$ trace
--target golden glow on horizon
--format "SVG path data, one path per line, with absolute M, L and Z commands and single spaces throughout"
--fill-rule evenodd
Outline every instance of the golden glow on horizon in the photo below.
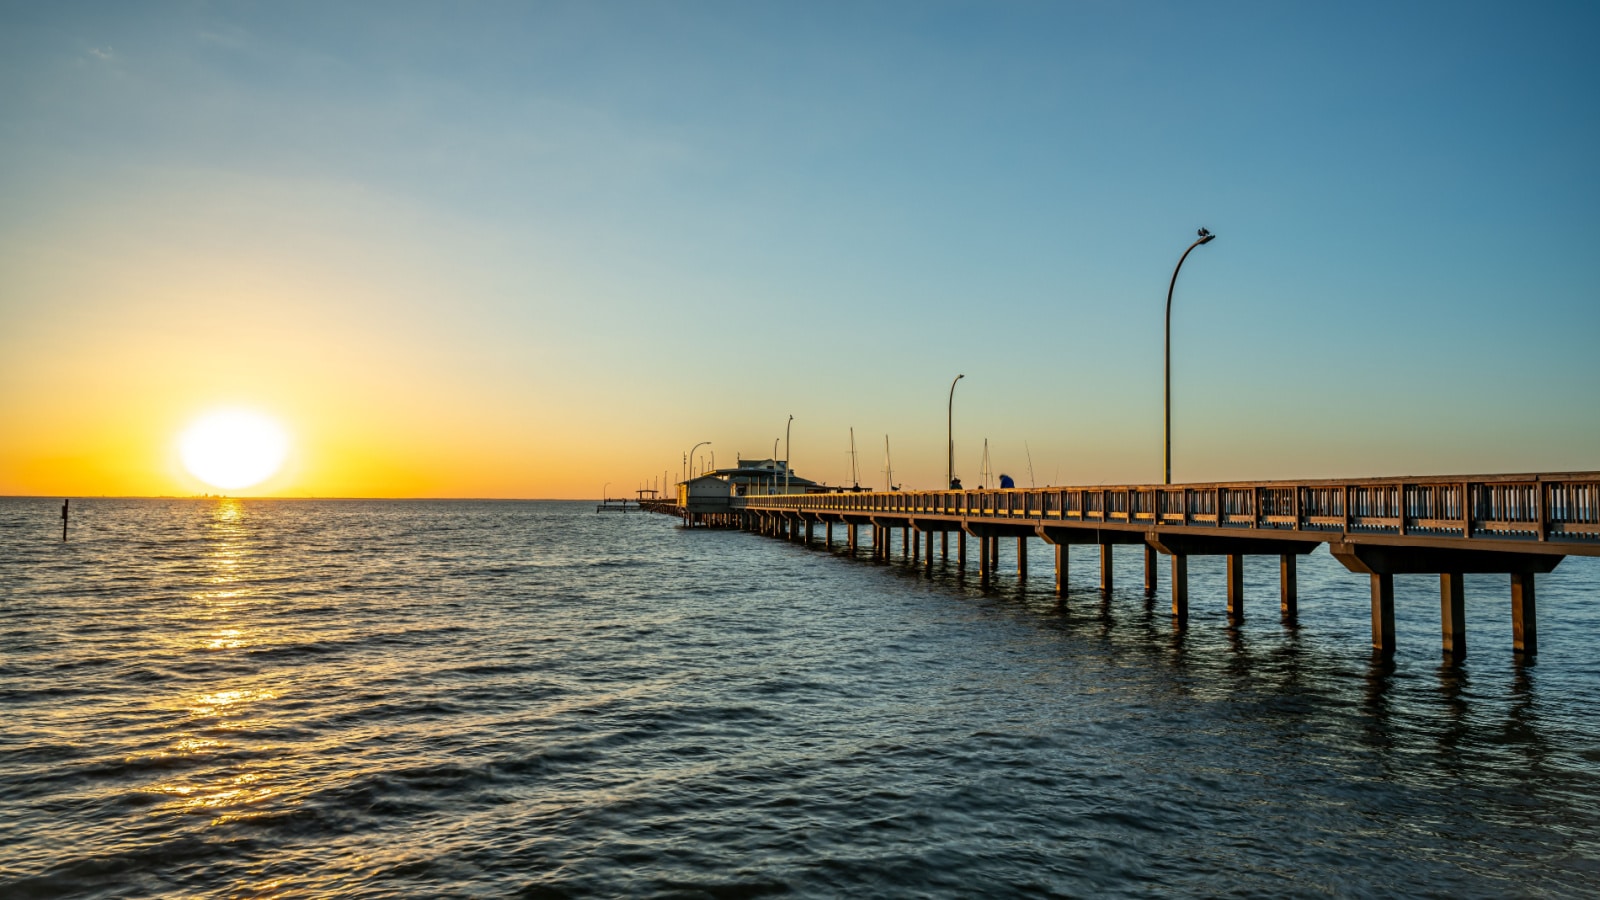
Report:
M 179 439 L 179 449 L 185 468 L 193 475 L 211 486 L 226 490 L 236 490 L 255 486 L 275 474 L 282 466 L 287 456 L 289 444 L 288 435 L 277 422 L 262 414 L 245 410 L 225 410 L 207 415 L 190 426 Z

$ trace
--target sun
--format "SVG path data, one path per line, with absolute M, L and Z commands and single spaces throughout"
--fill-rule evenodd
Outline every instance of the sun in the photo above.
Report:
M 277 472 L 287 456 L 289 443 L 287 434 L 277 422 L 262 414 L 245 410 L 227 410 L 208 414 L 188 427 L 179 438 L 180 455 L 187 470 L 198 479 L 214 487 L 226 490 L 238 490 L 259 484 Z

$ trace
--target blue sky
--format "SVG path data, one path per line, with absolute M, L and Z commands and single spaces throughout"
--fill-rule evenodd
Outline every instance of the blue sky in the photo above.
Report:
M 1600 7 L 1589 4 L 1062 3 L 236 4 L 0 4 L 0 415 L 47 434 L 39 372 L 63 366 L 86 374 L 55 389 L 58 404 L 88 403 L 106 379 L 199 403 L 210 384 L 294 418 L 306 392 L 371 414 L 370 439 L 389 465 L 437 472 L 420 493 L 575 497 L 672 471 L 689 445 L 710 438 L 720 457 L 766 455 L 792 412 L 796 470 L 833 482 L 845 477 L 849 426 L 876 473 L 884 433 L 894 442 L 897 481 L 928 488 L 943 480 L 945 391 L 957 372 L 957 468 L 971 484 L 985 437 L 997 466 L 1047 483 L 1145 482 L 1160 479 L 1162 306 L 1173 263 L 1202 224 L 1220 235 L 1185 264 L 1174 307 L 1174 476 L 1180 480 L 1600 468 L 1600 325 L 1595 278 Z M 455 478 L 461 451 L 418 431 L 446 431 L 480 452 L 499 480 Z M 194 352 L 200 336 L 227 336 L 228 352 Z

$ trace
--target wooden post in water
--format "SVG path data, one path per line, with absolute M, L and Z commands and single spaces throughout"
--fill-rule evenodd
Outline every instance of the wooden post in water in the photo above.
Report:
M 1102 542 L 1099 546 L 1100 555 L 1101 581 L 1100 587 L 1103 592 L 1111 592 L 1114 586 L 1113 565 L 1113 544 Z
M 1395 650 L 1394 609 L 1394 586 L 1392 574 L 1373 574 L 1371 576 L 1373 648 L 1383 657 L 1393 657 Z
M 967 551 L 966 532 L 963 530 L 958 532 L 957 553 L 958 551 L 958 567 L 963 576 L 966 572 L 967 558 Z
M 948 531 L 941 531 L 940 535 L 941 553 L 941 561 L 948 561 L 949 555 L 949 550 Z
M 1145 591 L 1147 595 L 1154 595 L 1157 589 L 1157 552 L 1154 547 L 1144 544 L 1144 561 Z
M 1187 573 L 1187 556 L 1175 553 L 1171 557 L 1171 576 L 1172 614 L 1177 625 L 1181 626 L 1186 625 L 1188 612 Z
M 1226 571 L 1227 583 L 1227 608 L 1230 627 L 1244 623 L 1243 574 L 1243 554 L 1231 553 L 1227 555 Z
M 1287 553 L 1280 556 L 1280 578 L 1281 610 L 1282 618 L 1286 621 L 1294 621 L 1297 617 L 1297 562 L 1295 554 Z
M 832 547 L 832 538 L 833 522 L 829 520 L 824 523 L 824 549 L 831 551 Z
M 1017 573 L 1019 580 L 1025 580 L 1027 575 L 1027 540 L 1026 536 L 1018 536 L 1017 541 Z
M 926 536 L 925 545 L 925 571 L 931 575 L 934 565 L 934 550 L 932 534 L 930 533 Z
M 62 540 L 64 543 L 67 539 L 69 509 L 70 499 L 64 499 L 61 511 L 62 527 Z
M 1513 651 L 1529 659 L 1536 654 L 1537 646 L 1535 591 L 1535 577 L 1532 572 L 1511 574 L 1512 611 L 1513 619 Z
M 922 531 L 914 529 L 909 529 L 911 540 L 910 546 L 911 550 L 910 557 L 914 560 L 920 558 L 921 553 L 922 535 Z
M 980 575 L 980 581 L 985 584 L 989 581 L 990 577 L 991 562 L 990 557 L 990 539 L 986 536 L 979 536 L 980 551 L 979 555 Z
M 1068 545 L 1064 543 L 1056 543 L 1055 548 L 1055 589 L 1058 596 L 1063 597 L 1067 596 L 1068 570 L 1069 562 Z
M 1466 641 L 1464 615 L 1464 589 L 1462 573 L 1440 573 L 1441 599 L 1442 653 L 1453 662 L 1458 662 L 1466 656 Z

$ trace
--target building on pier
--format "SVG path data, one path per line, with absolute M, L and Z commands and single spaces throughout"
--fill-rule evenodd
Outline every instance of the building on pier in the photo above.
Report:
M 786 460 L 769 459 L 748 461 L 740 459 L 735 467 L 715 470 L 709 474 L 727 479 L 732 486 L 734 496 L 759 496 L 781 494 L 801 494 L 825 492 L 831 489 L 814 481 L 799 476 L 789 469 Z
M 730 510 L 733 493 L 733 486 L 729 480 L 714 473 L 707 473 L 678 484 L 678 504 L 682 511 L 692 514 L 725 513 Z

